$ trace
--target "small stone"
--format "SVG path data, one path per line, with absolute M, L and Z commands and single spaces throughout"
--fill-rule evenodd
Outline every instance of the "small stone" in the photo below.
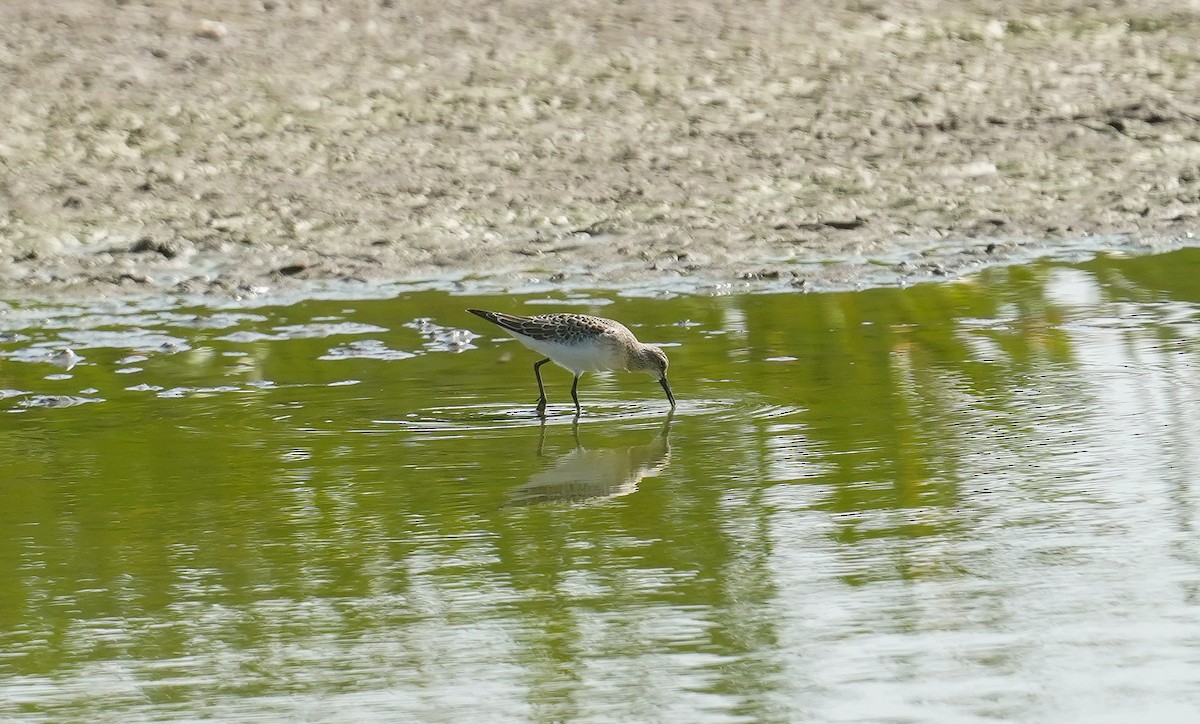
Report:
M 74 367 L 79 360 L 79 356 L 70 348 L 65 348 L 50 356 L 48 361 L 52 364 L 68 371 Z
M 136 241 L 128 250 L 132 253 L 141 253 L 152 252 L 157 253 L 168 259 L 178 256 L 180 250 L 176 245 L 169 242 L 157 240 L 151 236 L 143 236 Z
M 829 219 L 822 222 L 823 226 L 835 229 L 844 230 L 850 230 L 859 228 L 867 223 L 865 219 L 855 216 L 854 218 L 848 219 Z
M 228 33 L 228 29 L 223 23 L 207 19 L 202 19 L 198 25 L 195 35 L 200 38 L 217 41 L 222 40 Z

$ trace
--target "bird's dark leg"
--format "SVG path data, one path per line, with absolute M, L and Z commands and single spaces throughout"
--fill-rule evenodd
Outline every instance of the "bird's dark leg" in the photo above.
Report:
M 574 401 L 576 412 L 576 419 L 581 415 L 581 409 L 577 394 L 577 388 L 580 375 L 576 374 L 573 381 L 571 392 L 573 401 Z
M 539 416 L 544 417 L 547 401 L 542 380 L 540 374 L 540 367 L 544 364 L 551 361 L 550 358 L 545 358 L 533 364 L 533 367 L 539 390 L 539 398 L 536 409 Z

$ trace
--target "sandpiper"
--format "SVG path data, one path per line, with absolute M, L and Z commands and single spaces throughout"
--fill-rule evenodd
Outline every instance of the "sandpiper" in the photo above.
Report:
M 521 316 L 475 309 L 466 310 L 498 325 L 531 349 L 546 357 L 533 364 L 539 390 L 537 414 L 544 417 L 547 400 L 540 374 L 540 367 L 551 360 L 574 374 L 571 393 L 577 416 L 582 413 L 577 394 L 578 381 L 584 372 L 610 370 L 646 373 L 657 379 L 665 392 L 672 408 L 676 406 L 667 378 L 668 360 L 664 352 L 657 347 L 639 342 L 631 331 L 621 323 L 609 319 L 579 314 L 548 314 L 532 316 Z

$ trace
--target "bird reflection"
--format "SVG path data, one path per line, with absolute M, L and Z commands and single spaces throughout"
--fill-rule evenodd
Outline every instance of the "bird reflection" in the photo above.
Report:
M 588 449 L 579 444 L 578 423 L 572 426 L 575 443 L 575 449 L 560 456 L 547 468 L 535 474 L 525 483 L 513 490 L 510 496 L 510 505 L 531 505 L 541 503 L 599 501 L 623 496 L 635 492 L 640 481 L 648 475 L 656 475 L 666 467 L 670 459 L 669 430 L 672 418 L 669 414 L 660 431 L 651 442 L 641 445 L 614 448 Z M 543 456 L 545 437 L 545 424 L 541 428 L 538 450 L 539 457 Z

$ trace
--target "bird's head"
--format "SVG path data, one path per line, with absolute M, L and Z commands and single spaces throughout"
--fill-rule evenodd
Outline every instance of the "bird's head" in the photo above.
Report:
M 658 346 L 643 344 L 640 349 L 634 361 L 635 371 L 646 373 L 657 380 L 665 379 L 669 364 L 667 356 Z

